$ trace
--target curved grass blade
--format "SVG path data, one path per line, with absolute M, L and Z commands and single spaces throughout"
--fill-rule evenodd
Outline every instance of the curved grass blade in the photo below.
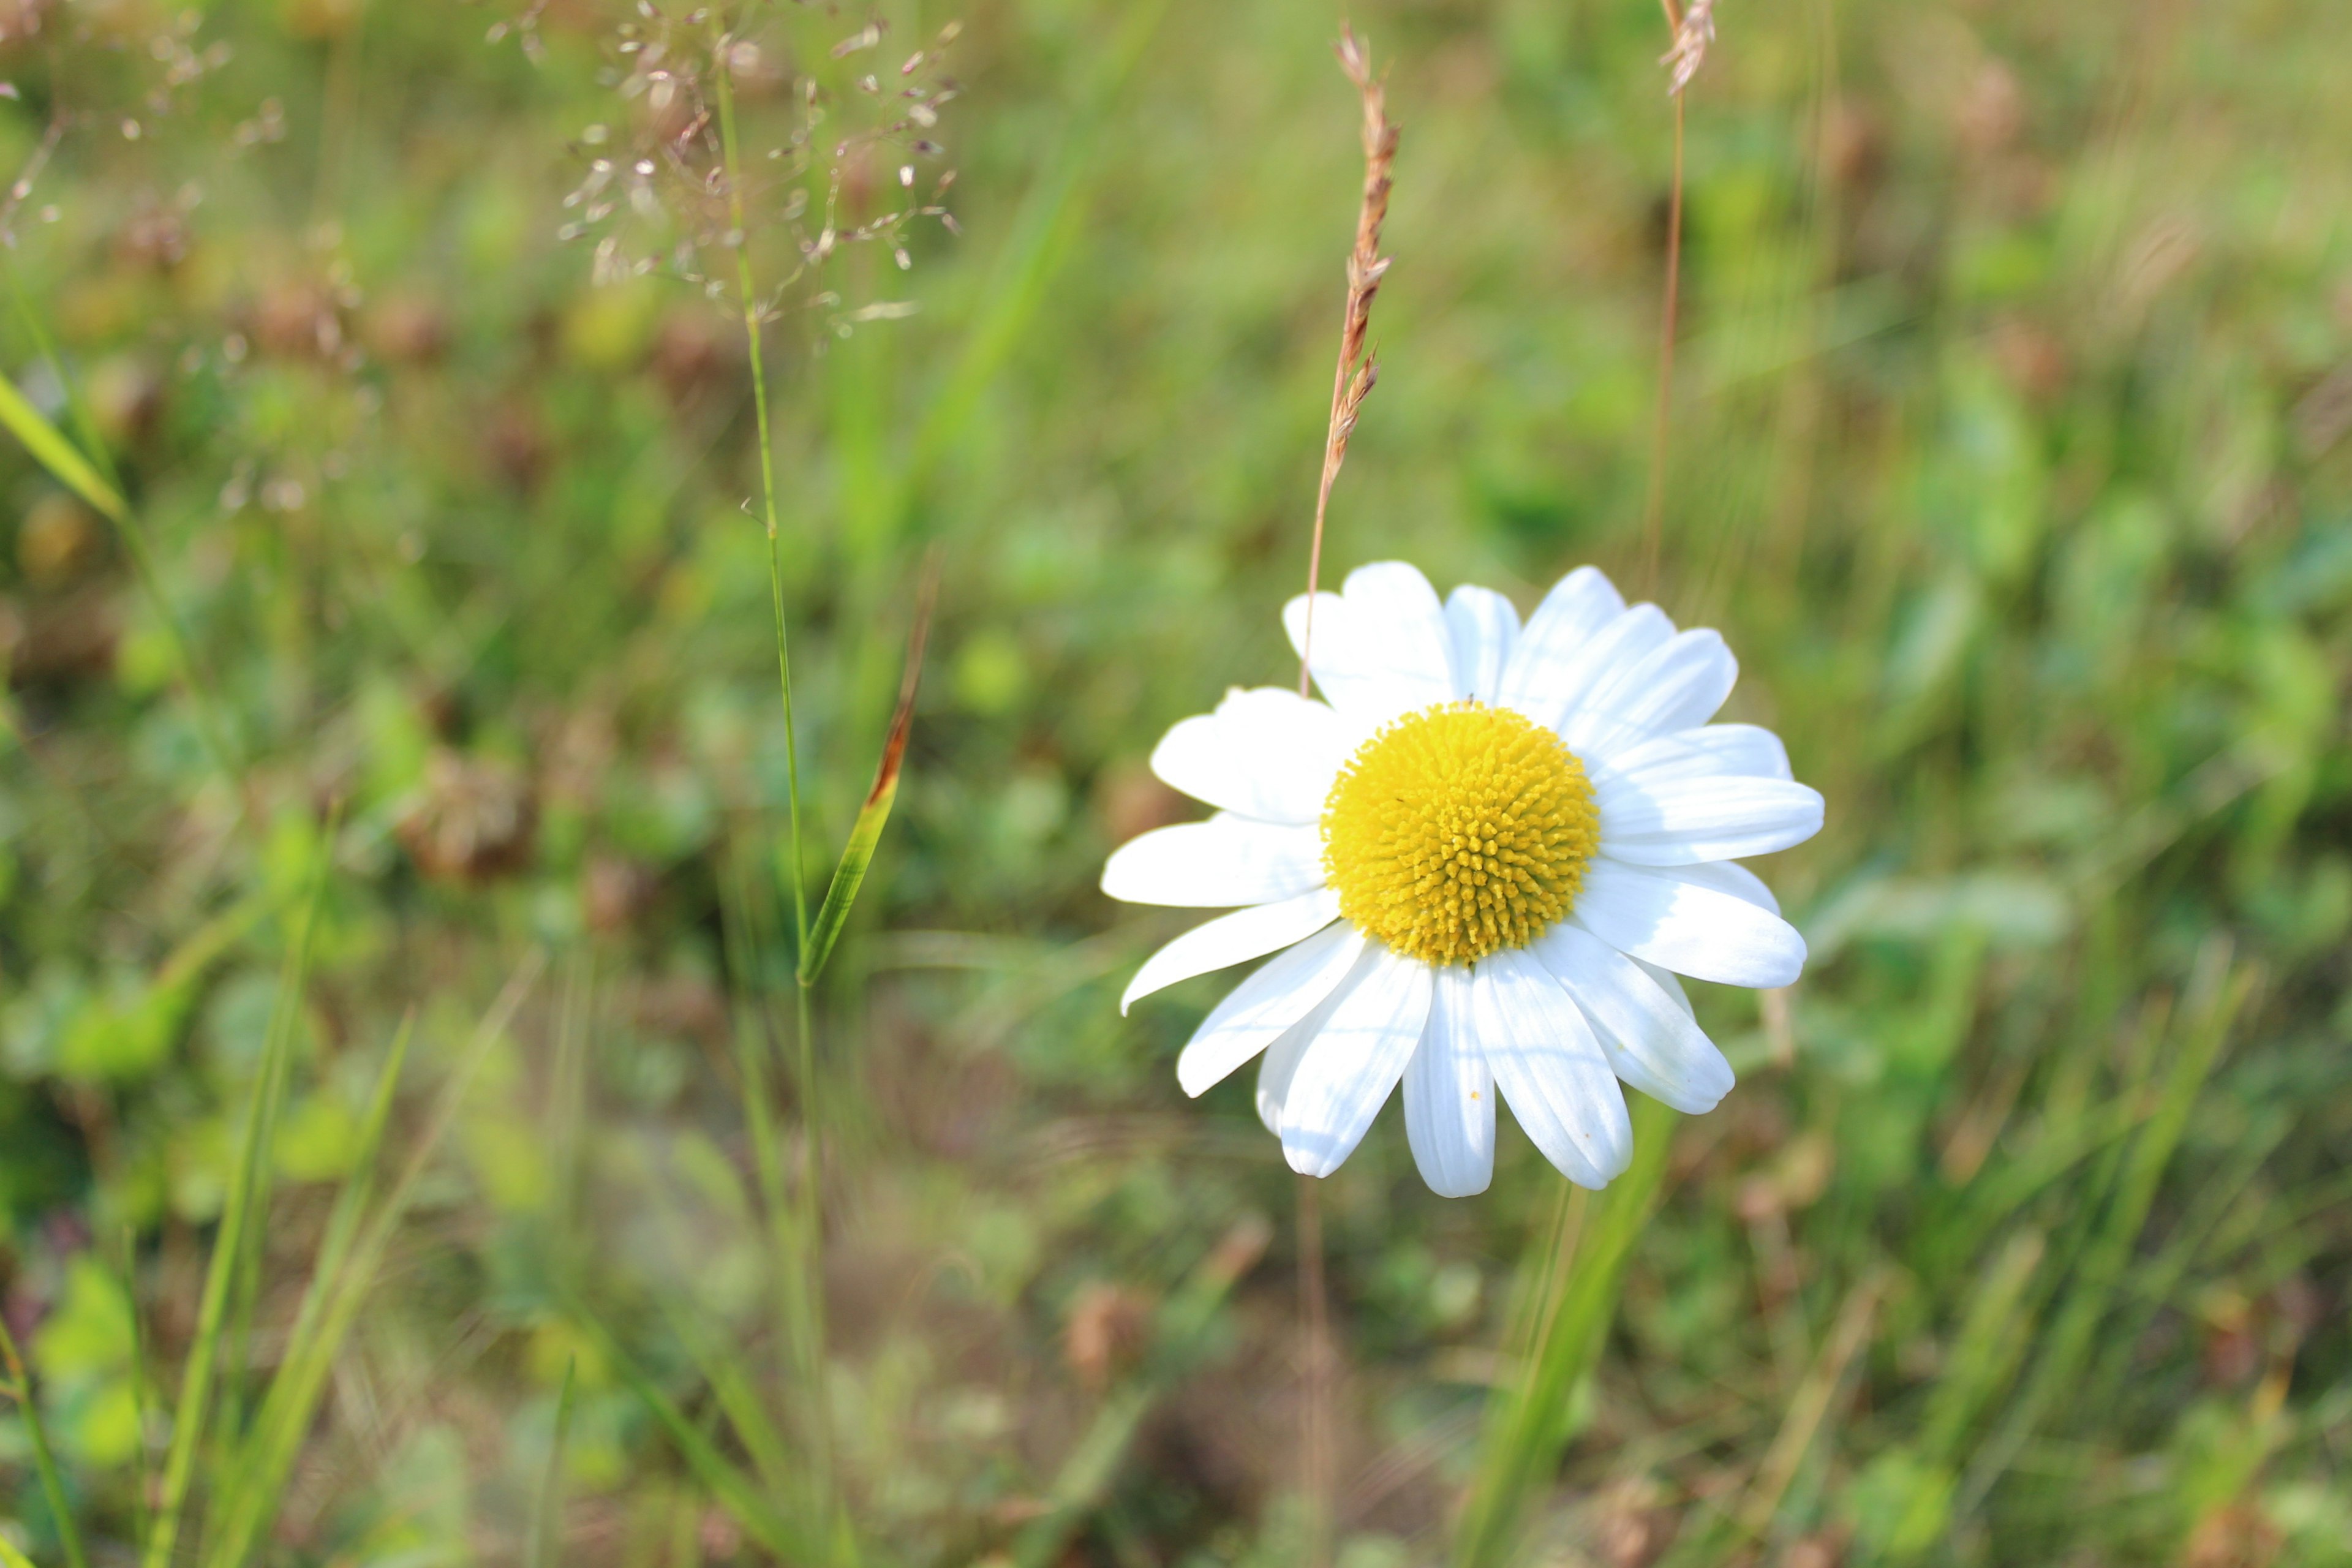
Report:
M 845 924 L 869 868 L 894 805 L 920 680 L 923 652 L 937 594 L 939 559 L 935 551 L 927 567 L 911 634 L 899 697 L 873 785 L 860 811 L 801 956 L 797 973 L 801 986 L 812 986 L 820 975 Z
M 41 465 L 87 503 L 118 524 L 126 523 L 129 514 L 128 503 L 82 452 L 37 409 L 5 374 L 0 374 L 0 421 Z
M 634 1360 L 606 1326 L 576 1300 L 571 1306 L 574 1320 L 594 1341 L 618 1375 L 667 1434 L 697 1479 L 733 1520 L 761 1547 L 786 1563 L 803 1563 L 823 1560 L 815 1539 L 787 1519 L 767 1501 L 759 1484 L 733 1463 Z
M 0 1386 L 16 1401 L 40 1485 L 71 1568 L 87 1568 L 87 1560 L 40 1414 L 29 1374 L 5 1322 L 0 1318 L 0 1366 L 6 1377 Z M 4 1536 L 0 1538 L 0 1548 L 13 1553 Z M 14 1563 L 24 1563 L 22 1556 L 15 1556 Z
M 339 1196 L 277 1375 L 238 1457 L 230 1484 L 222 1489 L 226 1500 L 219 1536 L 208 1555 L 214 1563 L 235 1564 L 246 1559 L 284 1488 L 301 1434 L 310 1425 L 314 1365 L 321 1375 L 341 1337 L 325 1331 L 334 1326 L 331 1307 L 345 1285 L 345 1266 L 373 1191 L 375 1165 L 413 1033 L 415 1011 L 404 1018 L 375 1085 L 362 1129 L 352 1174 Z M 372 1272 L 373 1258 L 364 1258 L 362 1269 Z
M 309 970 L 316 918 L 332 864 L 340 808 L 321 837 L 312 882 L 286 957 L 273 1015 L 200 1304 L 195 1336 L 184 1373 L 163 1479 L 163 1497 L 142 1559 L 147 1568 L 167 1568 L 173 1563 L 218 1373 L 233 1288 L 247 1254 L 247 1233 L 268 1204 L 276 1126 Z
M 1658 1101 L 1635 1097 L 1632 1105 L 1635 1154 L 1631 1168 L 1590 1200 L 1590 1215 L 1577 1231 L 1565 1284 L 1541 1321 L 1517 1384 L 1488 1412 L 1469 1505 L 1463 1518 L 1452 1553 L 1456 1568 L 1499 1568 L 1515 1559 L 1530 1500 L 1546 1478 L 1554 1474 L 1575 1425 L 1571 1395 L 1598 1362 L 1615 1310 L 1626 1258 L 1661 1189 L 1675 1114 Z
M 267 1395 L 233 1485 L 238 1511 L 230 1516 L 210 1561 L 220 1568 L 239 1568 L 275 1514 L 341 1347 L 351 1331 L 419 1181 L 453 1126 L 478 1069 L 502 1036 L 544 967 L 544 951 L 534 948 L 524 956 L 480 1023 L 439 1091 L 431 1117 L 384 1201 L 355 1242 L 337 1243 L 341 1202 L 314 1279 L 313 1296 L 305 1300 L 279 1371 Z M 381 1142 L 380 1116 L 389 1117 L 389 1094 L 406 1041 L 405 1026 L 394 1060 L 388 1064 L 370 1111 L 370 1144 Z
M 552 1568 L 561 1517 L 563 1468 L 575 1396 L 577 1356 L 568 1360 L 557 1405 L 547 1468 L 535 1509 L 525 1559 L 526 1568 Z
M 5 1534 L 0 1534 L 0 1568 L 37 1568 L 31 1560 L 16 1549 Z
M 0 374 L 0 421 L 46 469 L 112 523 L 131 561 L 133 571 L 167 635 L 180 677 L 189 689 L 205 742 L 226 778 L 240 786 L 236 796 L 241 814 L 246 806 L 239 752 L 233 746 L 210 681 L 201 667 L 165 593 L 143 530 L 117 484 L 108 477 L 113 467 L 99 438 L 86 403 L 68 378 L 19 289 L 17 302 L 42 354 L 65 384 L 84 438 L 97 455 L 95 461 L 39 412 L 5 374 Z

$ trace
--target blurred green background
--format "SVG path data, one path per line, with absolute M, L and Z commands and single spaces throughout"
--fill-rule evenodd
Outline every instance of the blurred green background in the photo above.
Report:
M 1333 506 L 1327 579 L 1383 557 L 1507 589 L 1525 609 L 1570 566 L 1605 566 L 1684 623 L 1720 626 L 1745 664 L 1731 715 L 1774 725 L 1830 806 L 1826 831 L 1762 868 L 1813 961 L 1792 992 L 1697 998 L 1743 1083 L 1714 1114 L 1675 1125 L 1659 1207 L 1529 1517 L 1524 1560 L 1643 1564 L 2352 1563 L 2352 10 L 2323 0 L 1733 0 L 1689 101 L 1685 309 L 1654 584 L 1641 580 L 1672 114 L 1643 0 L 1379 0 L 1355 11 L 1402 124 L 1381 369 Z M 791 1562 L 717 1476 L 800 1477 L 790 1360 L 744 1114 L 748 1062 L 789 1141 L 813 1096 L 792 1068 L 783 748 L 740 315 L 679 272 L 729 256 L 724 220 L 666 173 L 593 225 L 596 160 L 675 128 L 647 42 L 708 60 L 707 28 L 676 1 L 0 0 L 0 370 L 119 469 L 153 564 L 15 443 L 0 441 L 0 1310 L 22 1347 L 91 1561 L 128 1563 L 170 1424 L 273 1014 L 294 1059 L 215 1431 L 235 1433 L 284 1359 L 405 1014 L 412 1052 L 383 1163 L 427 1146 L 441 1087 L 482 1058 L 430 1145 L 252 1561 L 409 1565 L 522 1560 L 545 1499 L 561 1542 L 543 1562 Z M 1292 1184 L 1244 1077 L 1190 1104 L 1174 1051 L 1230 977 L 1193 982 L 1119 1018 L 1132 966 L 1183 924 L 1096 890 L 1107 850 L 1192 811 L 1142 765 L 1168 724 L 1292 670 L 1277 606 L 1300 586 L 1360 163 L 1352 93 L 1332 66 L 1338 13 L 1249 0 L 770 5 L 751 22 L 743 104 L 752 167 L 785 142 L 803 77 L 838 117 L 750 186 L 750 254 L 772 282 L 819 231 L 830 191 L 844 233 L 957 173 L 931 216 L 796 285 L 767 337 L 813 868 L 829 865 L 872 776 L 921 562 L 943 563 L 907 784 L 856 921 L 816 999 L 833 1339 L 827 1369 L 845 1490 L 873 1562 L 1290 1565 L 1307 1560 Z M 1322 1194 L 1340 1364 L 1336 1535 L 1344 1568 L 1444 1560 L 1493 1390 L 1510 1385 L 1523 1280 L 1549 1267 L 1560 1182 L 1507 1131 L 1493 1192 L 1448 1203 L 1423 1190 L 1392 1110 Z M 0 1535 L 65 1560 L 17 1402 L 0 1394 Z M 961 89 L 887 151 L 826 148 L 905 79 Z M 183 627 L 234 765 L 209 745 L 171 627 Z M 215 1525 L 235 1500 L 215 1439 L 195 1488 Z M 596 243 L 666 265 L 599 286 Z M 303 984 L 287 985 L 331 823 Z

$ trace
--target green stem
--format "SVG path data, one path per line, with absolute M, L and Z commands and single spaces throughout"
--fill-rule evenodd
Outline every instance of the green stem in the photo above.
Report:
M 722 37 L 720 56 L 714 73 L 740 296 L 753 387 L 773 623 L 786 740 L 793 904 L 796 940 L 804 946 L 809 931 L 800 785 L 788 631 L 782 577 L 778 498 L 759 304 L 748 248 L 748 235 L 739 173 L 740 162 L 732 87 Z
M 87 1568 L 87 1560 L 34 1394 L 32 1384 L 16 1342 L 0 1314 L 0 1366 L 5 1366 L 6 1390 L 17 1402 L 36 1468 L 70 1568 Z
M 809 910 L 795 718 L 782 568 L 778 496 L 759 302 L 751 260 L 727 36 L 719 37 L 713 73 L 742 319 L 752 380 L 772 614 L 786 744 L 792 907 L 798 955 L 809 943 Z M 797 1060 L 803 1123 L 799 1270 L 806 1329 L 800 1350 L 801 1370 L 811 1411 L 814 1483 L 828 1556 L 835 1555 L 837 1507 L 829 1400 L 824 1379 L 826 1333 L 823 1276 L 822 1125 L 816 1083 L 813 1009 L 807 986 L 797 986 Z
M 800 1191 L 803 1289 L 806 1326 L 803 1371 L 811 1403 L 814 1467 L 828 1513 L 834 1507 L 834 1444 L 829 1394 L 826 1383 L 827 1314 L 824 1289 L 824 1209 L 822 1194 L 821 1118 L 811 988 L 795 984 L 797 1021 L 797 1065 L 803 1125 Z M 827 1519 L 827 1539 L 830 1543 L 834 1532 Z

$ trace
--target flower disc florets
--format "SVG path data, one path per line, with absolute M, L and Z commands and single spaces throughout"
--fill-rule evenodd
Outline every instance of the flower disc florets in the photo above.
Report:
M 1393 721 L 1362 745 L 1339 773 L 1325 804 L 1320 824 L 1326 870 L 1345 919 L 1399 954 L 1440 966 L 1472 963 L 1497 949 L 1525 946 L 1570 911 L 1598 840 L 1598 817 L 1585 770 L 1552 731 L 1507 709 L 1458 700 L 1433 706 Z

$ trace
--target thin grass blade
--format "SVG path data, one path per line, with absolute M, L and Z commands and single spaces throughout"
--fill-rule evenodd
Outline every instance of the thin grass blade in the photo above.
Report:
M 899 696 L 875 781 L 856 819 L 798 964 L 798 980 L 803 987 L 814 984 L 846 922 L 877 850 L 895 802 L 920 682 L 923 652 L 937 594 L 938 563 L 935 553 L 927 570 L 913 626 Z
M 131 1385 L 136 1438 L 134 1453 L 134 1479 L 137 1490 L 134 1500 L 134 1539 L 143 1541 L 150 1528 L 149 1501 L 152 1479 L 147 1418 L 148 1364 L 146 1333 L 138 1308 L 138 1240 L 135 1229 L 126 1226 L 122 1234 L 125 1297 L 128 1301 L 131 1345 Z
M 346 1266 L 373 1191 L 375 1167 L 413 1035 L 415 1016 L 413 1008 L 402 1024 L 376 1082 L 362 1128 L 352 1175 L 340 1194 L 278 1373 L 235 1461 L 230 1482 L 221 1489 L 227 1501 L 207 1560 L 215 1564 L 233 1564 L 244 1561 L 275 1508 L 310 1413 L 304 1401 L 313 1366 L 331 1362 L 335 1345 L 326 1342 L 334 1304 L 346 1284 Z
M 126 501 L 83 453 L 37 409 L 5 374 L 0 374 L 0 422 L 51 475 L 96 510 L 120 525 L 127 521 L 130 512 Z
M 1632 1108 L 1635 1152 L 1631 1168 L 1591 1199 L 1588 1219 L 1576 1234 L 1575 1250 L 1556 1310 L 1550 1312 L 1525 1361 L 1519 1384 L 1488 1413 L 1470 1500 L 1455 1542 L 1453 1561 L 1459 1568 L 1500 1568 L 1514 1559 L 1529 1502 L 1542 1479 L 1553 1474 L 1573 1431 L 1570 1396 L 1597 1363 L 1617 1304 L 1624 1263 L 1662 1186 L 1675 1114 L 1659 1102 L 1637 1097 Z
M 575 1395 L 577 1356 L 568 1360 L 558 1400 L 548 1464 L 534 1511 L 525 1559 L 527 1568 L 551 1568 L 555 1561 L 555 1543 L 560 1533 L 563 1469 Z
M 665 1429 L 698 1481 L 748 1535 L 770 1552 L 790 1563 L 819 1561 L 818 1538 L 794 1525 L 767 1501 L 759 1484 L 730 1461 L 623 1348 L 617 1339 L 583 1305 L 575 1302 L 572 1309 L 578 1322 L 589 1333 L 643 1405 Z
M 36 1397 L 30 1376 L 4 1318 L 0 1318 L 0 1365 L 4 1365 L 7 1381 L 5 1390 L 16 1402 L 41 1489 L 51 1512 L 70 1568 L 87 1568 L 87 1559 Z M 0 1538 L 0 1546 L 5 1546 L 5 1538 Z
M 545 953 L 535 949 L 525 956 L 479 1025 L 439 1094 L 430 1121 L 383 1203 L 336 1271 L 316 1331 L 302 1338 L 298 1354 L 291 1346 L 257 1419 L 251 1460 L 238 1489 L 240 1505 L 210 1561 L 223 1568 L 236 1568 L 249 1558 L 261 1528 L 274 1516 L 338 1353 L 368 1296 L 372 1281 L 421 1177 L 455 1122 L 476 1072 L 507 1027 L 544 966 Z
M 277 1010 L 273 1015 L 199 1308 L 196 1331 L 184 1373 L 160 1502 L 143 1559 L 147 1568 L 168 1568 L 173 1560 L 193 1482 L 223 1351 L 223 1333 L 255 1213 L 267 1202 L 276 1125 L 302 994 L 307 983 L 316 917 L 332 864 L 333 824 L 318 846 L 318 864 L 281 973 Z
M 2261 978 L 2259 965 L 2232 963 L 2229 942 L 2217 937 L 2201 952 L 2181 1028 L 2182 1039 L 2161 1082 L 2156 1112 L 2122 1159 L 2106 1209 L 2085 1244 L 2074 1279 L 2051 1316 L 2028 1381 L 1998 1430 L 1977 1452 L 1961 1489 L 1954 1518 L 1965 1519 L 1975 1511 L 2022 1448 L 2090 1369 L 2099 1328 L 2115 1304 L 2160 1184 L 2235 1021 Z
M 1157 1315 L 1154 1332 L 1155 1348 L 1144 1365 L 1106 1398 L 1097 1415 L 1066 1458 L 1050 1490 L 1048 1510 L 1024 1527 L 1013 1544 L 1012 1559 L 1018 1568 L 1042 1568 L 1059 1561 L 1071 1535 L 1108 1493 L 1145 1417 L 1168 1389 L 1199 1363 L 1218 1314 L 1235 1284 L 1262 1257 L 1273 1233 L 1265 1219 L 1250 1215 L 1234 1226 L 1192 1271 Z

